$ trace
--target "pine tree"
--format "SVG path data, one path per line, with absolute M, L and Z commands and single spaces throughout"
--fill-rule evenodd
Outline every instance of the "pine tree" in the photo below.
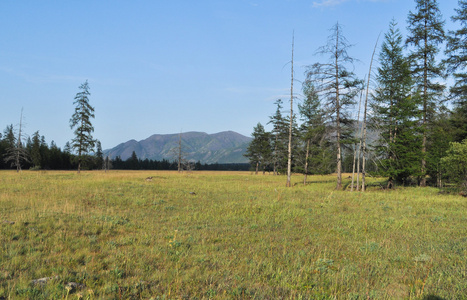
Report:
M 125 162 L 127 166 L 128 169 L 132 170 L 136 170 L 140 169 L 139 160 L 135 151 L 132 151 L 131 157 L 128 158 Z
M 349 142 L 351 120 L 349 116 L 349 107 L 354 104 L 354 98 L 360 89 L 361 81 L 357 79 L 354 73 L 347 69 L 353 66 L 354 58 L 350 57 L 347 51 L 351 46 L 342 33 L 342 26 L 337 23 L 331 30 L 331 34 L 328 38 L 328 43 L 317 51 L 323 55 L 329 55 L 329 61 L 326 63 L 316 63 L 308 67 L 307 76 L 307 81 L 311 82 L 315 87 L 316 91 L 325 102 L 324 107 L 332 125 L 334 126 L 335 137 L 337 153 L 336 157 L 337 175 L 337 182 L 336 189 L 342 189 L 342 147 Z
M 41 143 L 40 138 L 39 131 L 36 131 L 33 135 L 32 137 L 30 154 L 33 166 L 36 170 L 41 168 L 41 155 L 40 151 Z
M 451 120 L 452 122 L 452 117 L 446 108 L 442 107 L 430 124 L 429 128 L 429 132 L 427 140 L 427 145 L 430 150 L 427 154 L 427 173 L 432 184 L 442 188 L 442 180 L 446 178 L 446 173 L 442 161 L 441 161 L 450 147 L 450 143 L 453 142 L 456 135 L 456 128 L 452 127 Z
M 331 153 L 331 149 L 329 149 L 329 143 L 326 137 L 326 127 L 324 123 L 323 113 L 318 95 L 313 85 L 308 81 L 303 83 L 303 91 L 305 98 L 302 104 L 298 104 L 299 112 L 301 117 L 302 123 L 299 129 L 304 148 L 303 162 L 304 184 L 306 184 L 307 176 L 309 174 L 322 174 L 326 168 L 322 167 L 331 163 L 327 160 L 322 158 Z
M 272 141 L 271 140 L 273 151 L 272 149 L 272 154 L 273 174 L 275 175 L 286 170 L 287 162 L 287 152 L 288 134 L 289 128 L 288 123 L 288 119 L 282 116 L 282 101 L 283 100 L 279 99 L 275 101 L 276 107 L 276 111 L 274 115 L 270 117 L 270 121 L 267 123 L 273 125 L 272 133 L 271 137 Z
M 421 123 L 423 137 L 422 142 L 421 176 L 420 181 L 420 186 L 426 186 L 426 167 L 427 137 L 429 124 L 432 120 L 437 108 L 439 99 L 444 87 L 437 79 L 443 76 L 443 65 L 436 62 L 436 56 L 439 52 L 438 46 L 444 41 L 445 36 L 443 27 L 444 23 L 436 0 L 416 0 L 416 7 L 417 11 L 414 13 L 410 12 L 408 18 L 408 25 L 409 35 L 405 43 L 412 46 L 413 50 L 410 56 L 412 64 L 412 75 L 416 81 L 417 90 L 421 92 L 422 106 L 422 118 Z
M 96 150 L 95 157 L 96 165 L 97 169 L 104 169 L 104 159 L 102 147 L 101 143 L 98 139 L 96 142 Z
M 417 98 L 412 96 L 413 83 L 409 64 L 403 53 L 402 36 L 394 20 L 390 24 L 389 30 L 385 35 L 385 39 L 382 45 L 379 57 L 380 65 L 376 79 L 377 85 L 373 99 L 372 108 L 374 114 L 372 125 L 381 135 L 375 147 L 377 155 L 380 158 L 378 168 L 380 175 L 388 177 L 388 188 L 393 187 L 395 181 L 399 183 L 407 183 L 410 177 L 419 175 L 421 147 L 420 140 L 417 130 L 417 124 L 419 112 Z
M 252 135 L 253 139 L 250 143 L 244 156 L 249 158 L 250 162 L 255 168 L 255 174 L 259 174 L 258 173 L 260 166 L 263 170 L 263 175 L 265 172 L 267 167 L 272 156 L 272 151 L 270 143 L 270 133 L 266 132 L 262 124 L 258 123 L 254 128 Z
M 453 76 L 455 81 L 454 85 L 450 88 L 450 92 L 454 99 L 454 111 L 451 120 L 455 133 L 454 139 L 457 143 L 467 138 L 467 65 L 467 0 L 459 0 L 458 5 L 460 7 L 455 9 L 456 15 L 451 18 L 454 22 L 460 22 L 460 29 L 449 31 L 447 37 L 447 42 L 446 51 L 447 59 L 445 60 L 447 67 L 447 72 Z
M 90 119 L 95 117 L 94 113 L 94 109 L 89 103 L 89 97 L 90 95 L 88 81 L 86 80 L 79 88 L 81 91 L 77 93 L 74 99 L 75 111 L 70 120 L 70 127 L 75 129 L 74 133 L 75 137 L 72 141 L 71 147 L 76 151 L 78 164 L 78 173 L 80 173 L 83 160 L 93 148 L 95 144 L 95 141 L 92 136 L 94 129 Z

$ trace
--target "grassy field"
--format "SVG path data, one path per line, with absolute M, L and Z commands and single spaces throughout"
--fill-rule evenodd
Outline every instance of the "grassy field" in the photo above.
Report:
M 149 171 L 145 172 L 86 172 L 79 175 L 74 172 L 15 172 L 1 171 L 0 179 L 0 299 L 325 299 L 467 299 L 467 199 L 456 195 L 442 195 L 434 188 L 400 188 L 394 191 L 383 191 L 376 188 L 365 193 L 334 191 L 335 176 L 312 176 L 306 186 L 300 183 L 302 176 L 293 176 L 294 188 L 285 188 L 285 177 L 256 175 L 246 172 L 199 172 L 185 173 Z M 144 180 L 152 175 L 153 181 Z

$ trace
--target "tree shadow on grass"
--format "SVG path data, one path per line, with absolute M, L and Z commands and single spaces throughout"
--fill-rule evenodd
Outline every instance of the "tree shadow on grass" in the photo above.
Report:
M 428 295 L 424 297 L 423 296 L 423 300 L 445 300 L 444 298 L 434 295 Z

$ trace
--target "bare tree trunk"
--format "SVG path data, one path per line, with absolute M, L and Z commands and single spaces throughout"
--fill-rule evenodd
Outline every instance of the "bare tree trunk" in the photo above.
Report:
M 287 181 L 286 186 L 289 187 L 291 186 L 291 175 L 292 153 L 292 141 L 293 119 L 293 68 L 293 63 L 294 41 L 294 36 L 293 34 L 292 45 L 292 50 L 291 71 L 291 94 L 290 103 L 291 107 L 290 114 L 289 137 L 288 146 L 288 158 L 287 177 Z
M 259 162 L 257 162 L 256 165 L 255 175 L 259 174 L 258 173 L 259 166 Z
M 20 157 L 21 153 L 20 153 L 22 145 L 21 141 L 22 123 L 23 107 L 21 110 L 20 123 L 18 135 L 17 144 L 16 158 L 14 159 L 16 160 L 17 172 L 20 172 L 21 170 Z
M 275 138 L 274 154 L 273 171 L 273 175 L 277 175 L 277 149 L 278 137 L 278 133 L 276 133 Z
M 369 86 L 370 82 L 372 65 L 378 42 L 379 38 L 379 35 L 378 38 L 375 44 L 375 45 L 371 60 L 369 70 L 368 80 L 366 90 L 366 95 L 364 107 L 363 126 L 363 137 L 362 158 L 362 192 L 366 191 L 365 190 L 365 186 L 366 166 L 366 135 L 367 131 L 366 129 L 367 111 L 367 107 L 369 90 Z
M 354 152 L 353 163 L 352 176 L 351 191 L 355 190 L 354 189 L 354 180 L 356 163 L 357 149 L 357 143 L 355 143 L 354 146 Z M 357 117 L 357 127 L 360 119 L 361 104 L 362 100 L 363 89 L 362 89 L 360 97 L 359 106 Z M 358 177 L 358 174 L 357 175 Z
M 336 159 L 337 163 L 337 181 L 336 190 L 342 189 L 342 164 L 341 147 L 340 136 L 341 138 L 340 117 L 340 106 L 339 95 L 340 97 L 339 90 L 339 66 L 338 62 L 339 54 L 339 32 L 337 28 L 336 37 L 336 49 L 334 53 L 335 57 L 335 77 L 336 85 L 335 83 L 336 89 L 336 124 L 337 142 L 336 140 L 337 148 L 337 155 Z
M 181 166 L 182 160 L 182 150 L 181 137 L 181 133 L 179 134 L 178 149 L 178 172 L 180 173 L 182 170 L 182 164 Z
M 359 186 L 360 172 L 360 162 L 361 152 L 363 136 L 363 126 L 362 124 L 361 135 L 361 136 L 358 148 L 357 157 L 357 174 L 356 187 L 356 191 L 359 191 L 360 185 Z
M 306 185 L 308 169 L 309 150 L 310 143 L 310 139 L 307 140 L 306 154 L 305 163 L 304 174 L 305 172 L 304 177 L 304 185 Z

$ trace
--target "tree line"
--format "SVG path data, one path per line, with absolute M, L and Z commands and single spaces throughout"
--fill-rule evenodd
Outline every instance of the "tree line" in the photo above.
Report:
M 27 138 L 25 142 L 21 142 L 19 147 L 21 154 L 18 166 L 16 163 L 16 155 L 13 155 L 18 148 L 17 137 L 18 139 L 18 132 L 13 125 L 8 125 L 0 135 L 0 158 L 0 169 L 17 169 L 19 168 L 33 170 L 78 170 L 78 159 L 77 154 L 73 152 L 70 142 L 66 143 L 63 149 L 57 146 L 53 140 L 49 145 L 46 141 L 45 137 L 37 131 L 30 137 Z M 141 159 L 137 157 L 135 151 L 129 159 L 123 160 L 118 155 L 114 160 L 104 156 L 100 141 L 95 141 L 96 147 L 93 151 L 81 156 L 81 169 L 88 170 L 107 170 L 111 169 L 128 170 L 178 170 L 178 162 L 175 160 L 171 161 L 166 159 L 161 160 Z M 221 164 L 217 163 L 209 164 L 203 164 L 200 161 L 191 163 L 190 170 L 237 170 L 242 171 L 249 170 L 249 164 Z
M 408 13 L 407 22 L 407 37 L 403 36 L 395 20 L 391 21 L 378 52 L 379 67 L 375 71 L 370 68 L 367 79 L 358 78 L 353 71 L 356 59 L 349 54 L 351 45 L 344 36 L 341 24 L 337 23 L 332 29 L 327 41 L 317 52 L 323 59 L 307 67 L 302 87 L 303 96 L 298 107 L 299 115 L 285 116 L 283 112 L 283 100 L 276 100 L 276 112 L 270 116 L 271 131 L 267 132 L 262 124 L 258 123 L 253 130 L 253 139 L 246 154 L 257 173 L 262 172 L 284 173 L 288 156 L 288 137 L 292 137 L 293 172 L 304 173 L 304 183 L 308 174 L 337 173 L 337 189 L 342 189 L 342 172 L 358 173 L 356 189 L 365 189 L 365 175 L 379 175 L 387 178 L 387 187 L 391 189 L 395 185 L 441 185 L 445 182 L 454 182 L 467 186 L 467 71 L 467 0 L 460 0 L 451 18 L 459 28 L 445 32 L 445 24 L 436 0 L 415 0 L 415 10 Z M 288 124 L 293 124 L 292 130 L 288 128 Z M 373 135 L 372 139 L 367 138 L 369 133 Z M 441 52 L 446 56 L 440 60 Z M 352 177 L 352 190 L 355 185 Z

